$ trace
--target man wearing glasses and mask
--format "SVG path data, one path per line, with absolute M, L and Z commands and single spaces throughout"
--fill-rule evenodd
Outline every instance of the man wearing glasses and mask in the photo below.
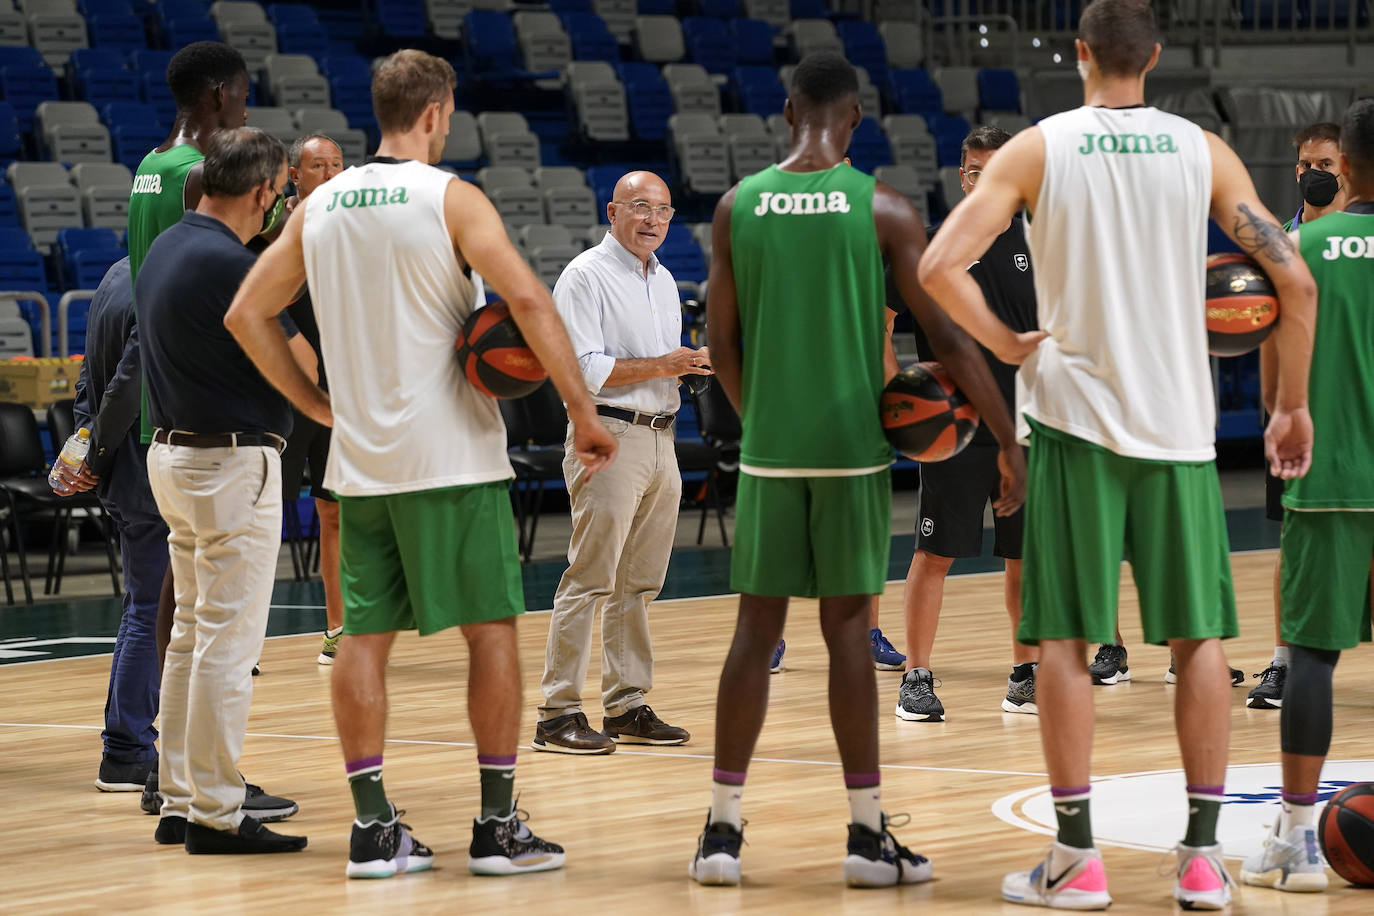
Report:
M 674 418 L 679 405 L 678 378 L 711 375 L 709 352 L 681 346 L 681 304 L 674 278 L 653 254 L 664 241 L 674 213 L 667 184 L 651 172 L 637 171 L 622 176 L 606 209 L 611 228 L 601 243 L 572 260 L 555 285 L 553 297 L 602 420 L 621 445 L 616 464 L 589 479 L 574 453 L 570 431 L 563 469 L 570 497 L 573 527 L 566 570 L 556 592 L 547 643 L 539 720 L 532 746 L 537 750 L 576 754 L 609 754 L 618 742 L 663 745 L 685 744 L 689 732 L 662 722 L 644 700 L 652 686 L 653 662 L 647 608 L 662 588 L 676 531 L 681 485 L 674 448 Z M 594 620 L 601 612 L 603 731 L 592 730 L 582 708 L 581 691 L 588 668 Z

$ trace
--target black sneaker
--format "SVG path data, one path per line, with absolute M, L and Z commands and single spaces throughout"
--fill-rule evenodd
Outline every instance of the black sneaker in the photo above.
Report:
M 1244 672 L 1240 669 L 1228 667 L 1229 676 L 1233 687 L 1242 686 L 1245 681 L 1245 677 Z M 1164 677 L 1165 684 L 1176 684 L 1178 680 L 1175 661 L 1173 654 L 1171 652 L 1170 661 L 1170 665 Z
M 1127 662 L 1127 650 L 1122 646 L 1111 644 L 1101 644 L 1093 662 L 1088 668 L 1094 685 L 1111 685 L 1131 680 Z
M 876 832 L 861 824 L 850 824 L 846 857 L 842 868 L 847 885 L 855 887 L 884 887 L 928 881 L 933 877 L 931 862 L 898 843 L 889 828 L 890 820 L 885 813 L 882 817 L 883 831 Z
M 1260 679 L 1260 683 L 1248 693 L 1246 704 L 1247 708 L 1260 709 L 1281 709 L 1283 701 L 1283 694 L 1288 666 L 1271 664 L 1267 669 L 1253 676 Z
M 149 772 L 140 798 L 140 808 L 146 815 L 159 815 L 163 799 L 158 789 L 158 770 L 155 765 Z
M 1001 704 L 1002 710 L 1009 713 L 1038 714 L 1038 708 L 1035 701 L 1035 666 L 1031 665 L 1030 670 L 1022 680 L 1016 680 L 1009 676 L 1006 695 Z
M 934 692 L 935 682 L 931 672 L 924 668 L 916 668 L 906 672 L 899 689 L 899 701 L 894 712 L 898 717 L 908 721 L 944 722 L 945 713 L 944 709 Z
M 374 821 L 364 825 L 354 819 L 350 841 L 350 853 L 346 873 L 349 878 L 384 878 L 399 874 L 426 870 L 432 867 L 434 856 L 432 851 L 413 837 L 408 826 L 398 819 L 405 813 L 396 809 L 393 804 L 388 822 Z
M 492 816 L 473 820 L 473 837 L 469 852 L 468 868 L 474 875 L 509 875 L 558 869 L 565 863 L 564 847 L 544 840 L 533 834 L 523 821 L 529 816 L 519 811 L 515 811 L 503 818 Z
M 690 733 L 685 729 L 664 723 L 646 703 L 622 715 L 614 717 L 603 717 L 603 734 L 618 743 L 644 744 L 664 746 L 685 744 L 690 738 Z
M 737 886 L 741 880 L 740 850 L 743 842 L 742 829 L 724 822 L 711 823 L 709 810 L 706 825 L 699 839 L 698 849 L 689 867 L 689 877 L 702 885 L 715 886 Z
M 269 830 L 253 817 L 245 816 L 240 822 L 236 833 L 225 830 L 219 830 L 196 823 L 186 823 L 185 848 L 188 853 L 204 855 L 239 854 L 259 854 L 303 851 L 307 844 L 307 837 L 281 835 Z
M 267 794 L 261 787 L 245 782 L 245 800 L 242 807 L 244 814 L 261 822 L 268 823 L 280 821 L 290 817 L 299 811 L 298 805 L 292 800 Z
M 187 819 L 180 816 L 167 816 L 161 818 L 155 831 L 154 838 L 159 845 L 168 845 L 183 846 L 185 842 Z
M 98 775 L 94 784 L 100 790 L 106 792 L 131 792 L 142 791 L 150 772 L 155 773 L 158 761 L 154 759 L 149 761 L 119 762 L 103 756 L 99 766 Z

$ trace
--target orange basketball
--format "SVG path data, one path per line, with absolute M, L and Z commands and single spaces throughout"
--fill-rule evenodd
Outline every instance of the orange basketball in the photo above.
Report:
M 1362 782 L 1347 786 L 1329 800 L 1323 810 L 1319 820 L 1318 833 L 1323 852 L 1331 868 L 1347 881 L 1356 886 L 1374 886 L 1374 783 Z
M 942 365 L 934 361 L 914 364 L 899 372 L 883 390 L 880 400 L 880 410 L 884 431 L 890 443 L 902 454 L 917 461 L 930 462 L 945 460 L 960 452 L 972 439 L 980 421 L 977 411 L 955 384 Z
M 1271 333 L 1278 318 L 1278 302 L 1274 286 L 1259 264 L 1244 254 L 1232 252 L 1210 255 L 1207 260 L 1206 279 L 1206 320 L 1210 353 L 1217 356 L 1237 356 L 1254 350 Z
M 472 312 L 461 328 L 456 345 L 458 359 L 468 381 L 483 393 L 494 398 L 511 399 L 523 397 L 533 392 L 548 378 L 547 373 L 527 344 L 504 302 L 495 302 Z

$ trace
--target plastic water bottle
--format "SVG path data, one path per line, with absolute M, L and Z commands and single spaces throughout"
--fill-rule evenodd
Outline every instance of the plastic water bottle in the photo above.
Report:
M 90 446 L 90 430 L 81 426 L 66 442 L 53 466 L 48 479 L 50 486 L 57 492 L 64 495 L 71 492 L 59 475 L 59 470 L 64 469 L 70 474 L 74 476 L 77 470 L 87 457 Z

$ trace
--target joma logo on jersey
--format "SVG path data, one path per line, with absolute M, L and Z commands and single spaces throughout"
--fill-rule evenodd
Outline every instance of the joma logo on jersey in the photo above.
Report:
M 405 187 L 399 187 L 394 189 L 380 188 L 350 190 L 342 192 L 335 191 L 326 211 L 334 211 L 336 207 L 351 208 L 409 203 Z
M 1323 259 L 1330 261 L 1342 258 L 1374 258 L 1374 236 L 1363 237 L 1357 236 L 1348 237 L 1327 237 L 1328 248 L 1322 254 Z
M 1083 133 L 1083 144 L 1077 151 L 1084 155 L 1095 153 L 1124 154 L 1149 153 L 1178 153 L 1173 136 L 1168 134 L 1157 134 L 1153 138 L 1145 134 L 1099 134 Z
M 136 176 L 132 188 L 132 193 L 137 194 L 143 193 L 156 194 L 161 194 L 161 175 L 157 173 Z
M 827 213 L 846 213 L 851 210 L 845 191 L 833 191 L 828 194 L 821 192 L 805 192 L 779 193 L 766 191 L 761 193 L 759 202 L 753 210 L 754 216 L 763 216 L 770 212 L 779 215 L 809 215 Z

